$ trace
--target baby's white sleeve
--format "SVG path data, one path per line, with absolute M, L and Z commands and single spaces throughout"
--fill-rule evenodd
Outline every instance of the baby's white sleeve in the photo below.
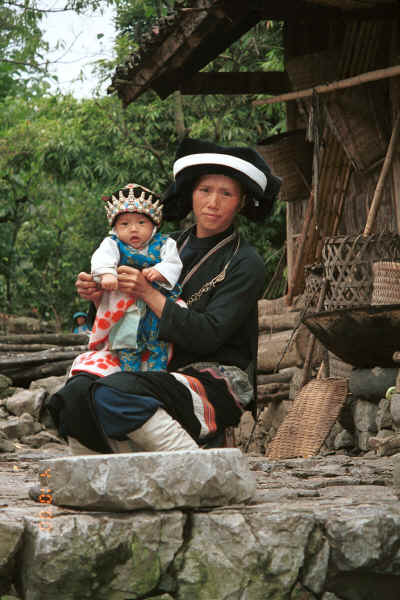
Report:
M 167 238 L 166 242 L 162 245 L 160 253 L 161 261 L 154 266 L 155 269 L 161 273 L 168 282 L 169 285 L 164 284 L 165 289 L 173 289 L 179 279 L 182 269 L 182 262 L 179 256 L 176 242 L 171 238 Z
M 117 243 L 110 237 L 106 237 L 101 243 L 100 245 L 93 254 L 91 260 L 91 273 L 95 280 L 98 281 L 101 275 L 108 273 L 117 276 L 117 269 L 120 259 L 120 255 Z

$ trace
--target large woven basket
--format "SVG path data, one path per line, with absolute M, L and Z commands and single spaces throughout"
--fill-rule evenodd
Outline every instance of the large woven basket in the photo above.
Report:
M 298 129 L 272 136 L 267 138 L 256 147 L 257 151 L 263 156 L 273 172 L 277 172 L 282 179 L 282 184 L 280 192 L 280 197 L 287 202 L 294 201 L 308 197 L 311 185 L 312 173 L 312 167 L 313 145 L 305 140 L 306 134 L 305 129 Z
M 373 263 L 372 267 L 373 275 L 373 285 L 371 301 L 371 305 L 385 305 L 400 304 L 400 262 L 378 261 Z
M 316 456 L 338 417 L 347 397 L 348 387 L 347 379 L 330 379 L 315 379 L 306 384 L 299 392 L 290 409 L 269 446 L 266 454 L 268 458 L 279 459 Z
M 324 275 L 323 263 L 316 263 L 304 266 L 305 278 L 304 303 L 307 313 L 316 311 Z
M 325 309 L 329 310 L 370 305 L 373 285 L 373 279 L 372 264 L 377 261 L 385 261 L 396 262 L 400 261 L 400 235 L 392 232 L 382 232 L 382 233 L 366 236 L 360 235 L 330 237 L 325 239 L 322 254 L 325 274 L 328 284 L 325 302 Z

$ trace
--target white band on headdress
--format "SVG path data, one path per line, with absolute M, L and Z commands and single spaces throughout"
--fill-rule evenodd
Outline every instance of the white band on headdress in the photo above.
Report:
M 243 159 L 226 154 L 214 153 L 198 153 L 185 156 L 175 161 L 173 169 L 174 177 L 185 168 L 204 164 L 215 164 L 229 167 L 235 170 L 242 172 L 255 182 L 264 192 L 267 184 L 267 178 L 265 174 L 251 163 Z

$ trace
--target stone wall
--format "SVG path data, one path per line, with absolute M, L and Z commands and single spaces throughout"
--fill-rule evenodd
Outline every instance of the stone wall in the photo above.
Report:
M 400 506 L 392 478 L 396 457 L 370 458 L 335 456 L 269 462 L 265 457 L 247 458 L 251 470 L 256 477 L 257 487 L 254 496 L 245 503 L 199 509 L 199 492 L 192 498 L 193 508 L 146 509 L 123 512 L 85 510 L 55 505 L 41 505 L 29 500 L 28 489 L 44 471 L 40 460 L 47 452 L 53 469 L 57 469 L 53 451 L 22 453 L 13 457 L 7 454 L 7 463 L 0 462 L 0 483 L 2 490 L 2 509 L 0 513 L 0 594 L 11 594 L 15 600 L 245 600 L 397 600 L 400 587 L 400 566 L 398 552 L 400 533 Z M 121 468 L 119 485 L 114 496 L 124 498 L 124 484 L 128 490 L 132 486 Z M 100 468 L 90 480 L 100 494 L 105 471 Z M 163 472 L 163 486 L 169 491 L 170 464 L 166 458 Z M 193 470 L 182 475 L 187 491 L 194 475 Z M 217 485 L 219 475 L 215 473 L 211 475 Z M 172 471 L 176 483 L 176 469 Z
M 269 445 L 285 418 L 301 388 L 304 372 L 304 361 L 309 340 L 309 336 L 303 326 L 299 326 L 302 305 L 300 298 L 292 311 L 297 317 L 298 321 L 294 321 L 291 329 L 277 331 L 273 330 L 273 323 L 289 323 L 288 316 L 289 311 L 281 299 L 274 301 L 260 301 L 260 334 L 258 376 L 258 401 L 256 422 L 250 413 L 244 413 L 239 427 L 235 431 L 235 439 L 241 449 L 254 454 L 266 454 Z M 399 370 L 394 368 L 354 369 L 330 353 L 317 343 L 313 356 L 310 376 L 315 377 L 322 360 L 327 364 L 327 376 L 347 379 L 349 384 L 349 393 L 339 418 L 333 426 L 320 451 L 323 454 L 335 452 L 352 455 L 363 454 L 372 450 L 382 454 L 389 453 L 388 444 L 392 446 L 395 442 L 389 438 L 400 435 L 400 387 Z M 275 360 L 265 358 L 268 354 L 270 341 L 277 348 L 277 340 L 284 340 L 278 348 L 282 352 L 278 356 L 274 348 L 270 354 Z M 397 394 L 387 393 L 389 389 L 395 387 L 397 377 Z M 382 440 L 388 438 L 387 443 L 383 444 Z M 283 353 L 285 358 L 281 360 Z

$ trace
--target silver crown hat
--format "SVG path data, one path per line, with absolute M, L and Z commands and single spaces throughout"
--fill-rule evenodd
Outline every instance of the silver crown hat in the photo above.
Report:
M 144 214 L 150 218 L 158 228 L 162 221 L 163 207 L 159 196 L 152 191 L 140 185 L 134 183 L 130 183 L 111 196 L 103 196 L 107 218 L 111 227 L 117 216 L 123 213 L 139 213 Z

